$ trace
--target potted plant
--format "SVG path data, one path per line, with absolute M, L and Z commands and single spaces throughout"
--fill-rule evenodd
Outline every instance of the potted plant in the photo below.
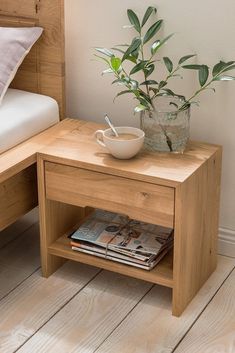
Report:
M 162 39 L 157 36 L 163 24 L 163 20 L 159 19 L 153 24 L 145 30 L 148 22 L 152 16 L 156 16 L 158 10 L 154 7 L 148 7 L 141 21 L 132 9 L 127 9 L 127 15 L 131 25 L 129 26 L 135 30 L 136 34 L 130 44 L 124 44 L 116 45 L 110 49 L 97 47 L 95 56 L 106 64 L 107 68 L 101 74 L 113 74 L 115 79 L 112 83 L 124 88 L 117 94 L 115 98 L 125 94 L 132 94 L 137 101 L 134 111 L 141 114 L 141 125 L 146 135 L 145 144 L 148 149 L 162 151 L 174 151 L 181 152 L 184 150 L 189 137 L 189 130 L 190 108 L 192 104 L 196 103 L 195 98 L 201 93 L 209 88 L 215 91 L 214 87 L 210 87 L 212 83 L 219 81 L 228 81 L 235 80 L 235 77 L 228 75 L 229 70 L 235 69 L 235 61 L 223 62 L 225 61 L 218 61 L 211 70 L 206 64 L 188 64 L 189 60 L 196 56 L 195 54 L 183 55 L 175 65 L 169 57 L 159 57 L 159 51 L 173 35 L 173 33 Z M 171 80 L 182 77 L 182 71 L 186 69 L 189 70 L 194 70 L 198 73 L 199 88 L 189 97 L 178 94 L 168 87 Z M 159 67 L 159 60 L 164 65 L 167 73 L 162 79 L 156 79 L 157 68 Z M 138 79 L 141 75 L 142 79 Z

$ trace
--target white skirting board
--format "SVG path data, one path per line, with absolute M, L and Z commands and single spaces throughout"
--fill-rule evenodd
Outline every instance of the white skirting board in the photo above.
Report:
M 219 227 L 219 232 L 218 249 L 218 253 L 222 255 L 233 257 L 235 258 L 235 230 L 230 229 L 221 227 L 220 229 Z

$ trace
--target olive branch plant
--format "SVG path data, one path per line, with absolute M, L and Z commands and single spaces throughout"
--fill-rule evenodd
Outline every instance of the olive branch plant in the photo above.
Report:
M 195 99 L 199 94 L 208 89 L 215 91 L 215 89 L 209 86 L 216 81 L 228 81 L 235 80 L 235 77 L 227 74 L 230 70 L 235 69 L 235 61 L 223 62 L 225 61 L 218 61 L 211 70 L 206 64 L 187 64 L 188 60 L 196 56 L 195 54 L 183 55 L 175 66 L 169 57 L 157 58 L 158 52 L 174 34 L 173 33 L 162 39 L 158 39 L 157 35 L 163 24 L 163 20 L 160 19 L 155 22 L 145 31 L 146 25 L 151 18 L 157 14 L 157 8 L 150 6 L 147 9 L 141 21 L 133 10 L 127 9 L 127 15 L 131 25 L 126 27 L 134 29 L 137 33 L 130 44 L 124 44 L 116 45 L 110 49 L 99 47 L 95 48 L 96 52 L 95 56 L 106 64 L 107 68 L 101 74 L 113 74 L 115 79 L 111 84 L 117 84 L 125 88 L 117 94 L 114 99 L 125 94 L 132 94 L 139 104 L 134 108 L 135 113 L 147 110 L 150 111 L 155 111 L 154 100 L 157 96 L 166 96 L 180 97 L 183 105 L 179 106 L 172 102 L 172 104 L 176 105 L 177 111 L 182 111 L 190 107 L 192 103 L 196 103 Z M 198 71 L 199 88 L 188 98 L 180 94 L 173 92 L 168 86 L 171 79 L 182 76 L 180 72 L 183 69 L 194 70 Z M 158 65 L 159 60 L 165 66 L 167 73 L 166 77 L 161 80 L 156 81 L 153 77 Z M 143 79 L 139 82 L 135 77 L 135 73 L 143 73 Z M 131 63 L 131 69 L 126 68 L 126 62 Z M 150 47 L 145 48 L 150 42 Z M 148 57 L 146 57 L 146 52 L 148 52 Z

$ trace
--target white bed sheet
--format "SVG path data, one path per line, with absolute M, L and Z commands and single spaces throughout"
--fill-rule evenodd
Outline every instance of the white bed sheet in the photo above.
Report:
M 0 107 L 0 154 L 46 129 L 51 126 L 59 122 L 59 110 L 57 102 L 52 98 L 47 96 L 14 89 L 8 89 Z

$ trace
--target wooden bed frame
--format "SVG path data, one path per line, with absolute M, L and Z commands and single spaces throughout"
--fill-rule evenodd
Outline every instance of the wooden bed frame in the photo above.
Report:
M 24 0 L 20 1 L 14 0 L 1 0 L 0 9 L 0 26 L 11 27 L 18 27 L 39 26 L 44 28 L 43 34 L 39 41 L 35 44 L 28 56 L 25 59 L 12 83 L 11 87 L 50 96 L 56 99 L 59 105 L 61 121 L 64 117 L 65 111 L 65 69 L 64 46 L 64 0 Z M 9 150 L 0 155 L 0 230 L 2 230 L 12 223 L 18 218 L 32 209 L 37 205 L 37 189 L 36 156 L 38 151 L 53 140 L 58 134 L 65 133 L 63 130 L 63 121 L 57 125 Z

